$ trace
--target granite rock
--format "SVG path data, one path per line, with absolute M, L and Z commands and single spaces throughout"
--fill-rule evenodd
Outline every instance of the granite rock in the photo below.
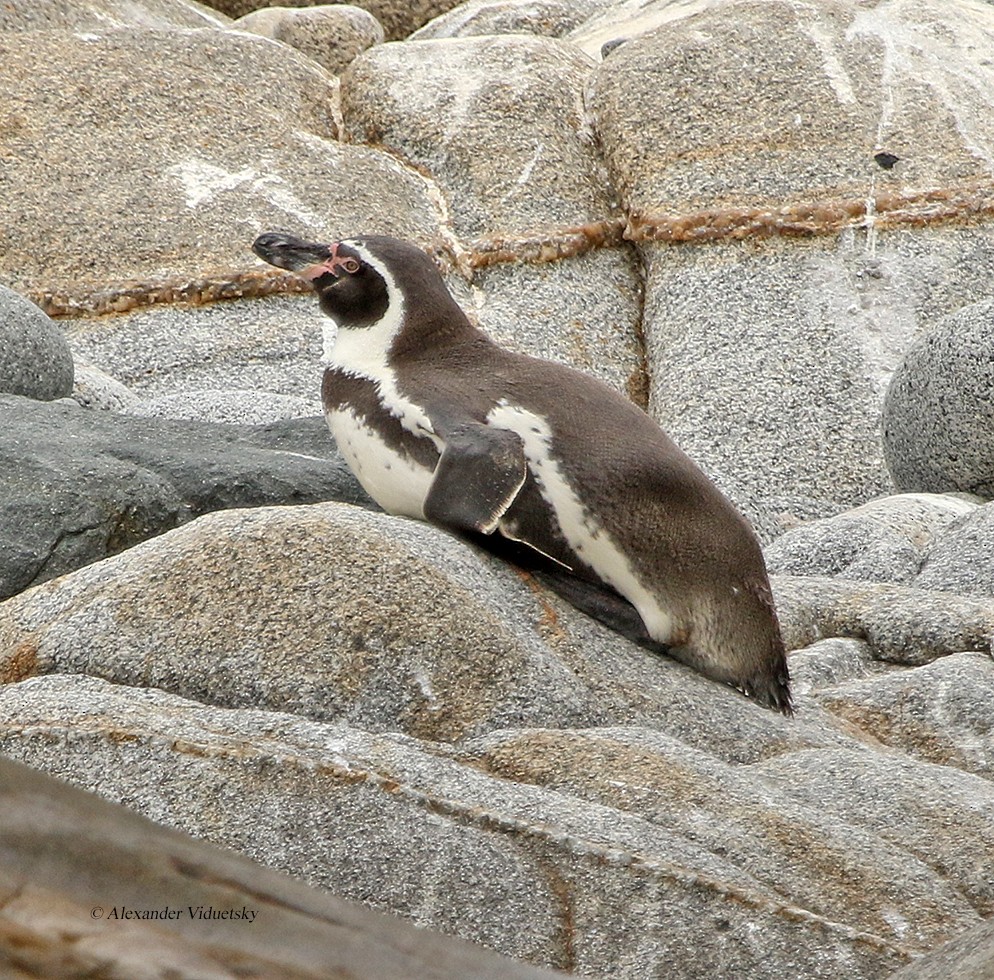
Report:
M 323 419 L 252 428 L 154 419 L 138 419 L 109 413 L 82 411 L 74 403 L 50 405 L 12 396 L 0 396 L 5 425 L 0 436 L 0 596 L 11 596 L 24 588 L 113 554 L 208 511 L 226 507 L 332 499 L 367 500 L 329 439 Z
M 850 581 L 839 578 L 775 575 L 770 578 L 787 649 L 799 649 L 826 637 L 849 637 L 867 641 L 876 659 L 908 666 L 917 666 L 958 651 L 981 651 L 988 654 L 994 653 L 994 601 L 886 583 Z
M 308 400 L 319 398 L 321 379 L 322 329 L 329 321 L 321 314 L 313 295 L 301 296 L 272 296 L 250 302 L 217 303 L 201 307 L 159 305 L 112 317 L 91 317 L 61 321 L 74 354 L 118 379 L 140 398 L 151 399 L 184 394 L 193 390 L 220 389 L 260 390 Z
M 127 798 L 155 817 L 300 875 L 337 893 L 401 912 L 418 923 L 510 950 L 516 956 L 594 976 L 641 975 L 647 965 L 666 963 L 681 976 L 709 976 L 724 967 L 761 976 L 836 977 L 840 961 L 859 976 L 884 976 L 923 946 L 979 919 L 960 889 L 985 890 L 967 864 L 947 880 L 908 853 L 909 839 L 866 829 L 876 814 L 833 823 L 832 798 L 797 806 L 790 782 L 773 776 L 758 779 L 655 733 L 637 728 L 498 732 L 463 747 L 454 759 L 439 746 L 392 734 L 373 735 L 344 724 L 322 725 L 274 712 L 217 710 L 157 692 L 121 688 L 93 678 L 51 676 L 9 686 L 0 697 L 2 749 L 14 758 L 68 773 L 112 799 Z M 955 805 L 990 810 L 992 790 L 985 780 L 948 779 L 960 792 Z M 875 809 L 895 808 L 887 767 L 859 759 L 869 751 L 853 748 L 854 763 L 877 772 L 883 793 Z M 989 845 L 990 824 L 975 817 L 965 828 L 959 852 Z M 281 806 L 259 806 L 252 828 L 233 816 L 248 798 L 264 799 L 278 786 Z M 438 890 L 455 888 L 455 901 L 437 901 Z M 803 893 L 821 912 L 794 903 Z M 59 732 L 57 755 L 45 732 Z M 819 871 L 794 877 L 807 863 Z
M 910 347 L 892 378 L 883 409 L 883 438 L 887 463 L 896 485 L 903 490 L 940 492 L 959 489 L 989 498 L 994 496 L 994 455 L 989 434 L 994 423 L 994 340 L 994 299 L 967 305 L 942 320 Z
M 871 217 L 885 225 L 888 210 L 927 208 L 941 198 L 912 193 L 913 187 L 944 188 L 950 197 L 976 192 L 990 176 L 989 161 L 975 147 L 994 137 L 994 118 L 987 112 L 994 72 L 986 54 L 994 34 L 994 11 L 981 4 L 933 0 L 869 8 L 844 0 L 817 0 L 799 11 L 786 0 L 758 4 L 728 0 L 680 5 L 657 30 L 633 37 L 597 69 L 591 106 L 606 157 L 628 211 L 630 226 L 672 240 L 697 240 L 760 232 L 764 225 L 785 232 L 821 232 L 823 223 L 864 216 L 867 193 L 877 198 Z M 952 110 L 963 123 L 959 128 L 936 123 Z M 898 158 L 888 169 L 875 158 L 882 151 Z M 964 71 L 978 82 L 974 85 L 959 84 Z
M 941 946 L 893 974 L 891 980 L 946 980 L 950 977 L 956 977 L 960 980 L 987 980 L 994 975 L 994 920 L 988 920 Z
M 960 652 L 910 670 L 895 671 L 845 683 L 814 695 L 821 705 L 885 745 L 898 749 L 912 757 L 994 779 L 994 660 L 989 652 Z
M 641 296 L 639 264 L 633 249 L 625 247 L 585 253 L 565 262 L 498 264 L 479 271 L 468 288 L 454 278 L 451 289 L 465 310 L 497 343 L 522 353 L 546 358 L 591 374 L 645 408 L 648 396 L 648 381 L 640 338 Z
M 352 5 L 361 8 L 375 17 L 383 27 L 388 39 L 393 40 L 404 38 L 431 19 L 454 7 L 459 0 L 388 0 L 357 0 Z M 240 18 L 256 10 L 281 5 L 270 0 L 213 0 L 212 6 L 230 17 Z M 327 0 L 299 0 L 293 5 L 298 8 L 304 8 L 328 6 Z
M 435 214 L 423 180 L 380 152 L 336 142 L 336 79 L 295 50 L 240 31 L 161 31 L 123 28 L 99 33 L 37 32 L 0 36 L 0 86 L 7 90 L 3 182 L 19 192 L 0 197 L 0 227 L 20 229 L 16 237 L 0 232 L 0 280 L 55 311 L 126 310 L 143 302 L 243 295 L 257 288 L 261 266 L 247 250 L 257 230 L 292 225 L 301 234 L 333 239 L 362 228 L 428 241 L 435 233 Z M 50 255 L 52 213 L 60 213 L 58 263 Z M 94 214 L 101 215 L 100 249 L 93 243 Z M 67 211 L 61 204 L 68 196 L 87 205 Z M 335 194 L 328 192 L 329 173 L 335 174 Z M 40 169 L 48 175 L 44 182 L 34 179 Z
M 257 425 L 289 419 L 314 417 L 322 414 L 321 402 L 317 400 L 265 392 L 236 389 L 220 390 L 192 390 L 138 401 L 125 410 L 125 414 L 150 418 L 188 419 L 208 422 L 247 425 Z
M 529 967 L 457 941 L 439 937 L 316 891 L 234 854 L 161 827 L 128 810 L 5 759 L 0 759 L 0 891 L 5 897 L 0 913 L 0 966 L 7 977 L 61 977 L 280 977 L 289 980 L 333 976 L 376 977 L 380 980 L 408 980 L 412 975 L 427 980 L 552 980 L 554 974 Z
M 596 0 L 585 0 L 578 2 L 562 0 L 468 0 L 430 21 L 411 36 L 410 40 L 434 40 L 482 35 L 513 34 L 531 34 L 553 37 L 561 37 L 580 25 L 596 10 L 607 5 Z
M 68 396 L 72 392 L 74 373 L 73 358 L 64 334 L 57 325 L 35 306 L 12 290 L 0 286 L 0 392 L 46 401 Z
M 931 550 L 960 521 L 978 509 L 979 500 L 960 495 L 924 494 L 902 494 L 880 498 L 834 517 L 809 522 L 787 531 L 764 550 L 767 566 L 770 572 L 791 575 L 831 576 L 849 580 L 913 584 L 921 588 L 930 588 L 928 581 L 917 578 Z M 947 591 L 971 593 L 975 590 L 949 587 Z
M 342 77 L 342 110 L 347 138 L 387 148 L 431 175 L 446 197 L 453 230 L 460 239 L 525 237 L 557 228 L 577 228 L 617 216 L 611 193 L 583 114 L 581 92 L 593 63 L 569 44 L 557 40 L 522 35 L 477 37 L 376 46 L 356 59 Z M 493 146 L 502 150 L 495 159 Z
M 140 399 L 132 390 L 110 374 L 84 360 L 74 357 L 74 379 L 72 397 L 81 407 L 107 411 L 120 412 L 136 404 Z
M 185 697 L 229 707 L 260 707 L 294 712 L 319 721 L 341 719 L 369 731 L 398 731 L 435 740 L 453 740 L 507 726 L 584 726 L 632 721 L 650 722 L 691 741 L 704 737 L 713 751 L 753 760 L 788 742 L 835 744 L 836 735 L 819 729 L 817 713 L 803 730 L 766 716 L 773 714 L 670 660 L 638 648 L 534 586 L 529 588 L 512 568 L 433 527 L 336 502 L 305 507 L 274 507 L 216 512 L 59 580 L 42 584 L 6 602 L 0 627 L 0 677 L 24 673 L 28 649 L 31 672 L 93 672 L 117 683 L 166 689 Z M 693 732 L 705 717 L 716 723 Z
M 106 30 L 110 27 L 130 26 L 150 29 L 223 27 L 230 20 L 209 5 L 190 0 L 144 0 L 140 5 L 131 0 L 74 0 L 70 4 L 63 0 L 5 0 L 0 10 L 0 35 L 21 31 L 63 30 L 70 31 Z
M 650 411 L 741 505 L 749 495 L 765 497 L 767 514 L 783 529 L 800 520 L 829 516 L 894 490 L 880 447 L 880 406 L 891 373 L 912 341 L 971 296 L 988 295 L 994 244 L 988 225 L 956 227 L 955 221 L 989 205 L 989 165 L 976 148 L 992 139 L 994 71 L 983 53 L 994 43 L 994 8 L 932 2 L 867 9 L 841 0 L 818 0 L 799 11 L 790 3 L 659 4 L 638 13 L 626 34 L 632 4 L 615 8 L 614 35 L 632 38 L 599 66 L 589 84 L 588 112 L 627 217 L 626 236 L 643 244 L 647 269 L 644 327 L 651 384 Z M 649 33 L 639 33 L 652 10 L 666 21 Z M 743 377 L 755 386 L 747 403 L 738 397 Z M 932 124 L 949 113 L 963 122 L 959 128 Z M 900 159 L 887 170 L 875 159 L 883 152 Z M 951 219 L 948 227 L 935 227 L 939 211 Z M 960 85 L 963 70 L 978 84 Z
M 933 589 L 970 595 L 994 598 L 994 504 L 987 503 L 964 516 L 947 529 L 932 545 L 921 569 L 913 584 L 918 588 Z
M 309 8 L 269 7 L 257 10 L 237 20 L 231 25 L 233 29 L 247 31 L 291 45 L 334 74 L 340 73 L 358 53 L 384 40 L 383 29 L 375 18 L 365 10 L 348 4 L 335 4 Z

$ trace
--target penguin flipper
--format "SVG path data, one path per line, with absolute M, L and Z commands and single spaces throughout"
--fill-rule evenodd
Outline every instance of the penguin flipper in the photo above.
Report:
M 423 507 L 426 519 L 454 529 L 491 534 L 515 499 L 527 476 L 527 463 L 521 438 L 515 432 L 474 423 L 459 425 L 445 433 L 445 446 L 435 470 Z

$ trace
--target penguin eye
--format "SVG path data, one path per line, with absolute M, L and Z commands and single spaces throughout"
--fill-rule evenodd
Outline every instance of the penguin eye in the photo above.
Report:
M 359 271 L 360 264 L 356 259 L 350 257 L 344 258 L 341 263 L 341 267 L 349 274 L 353 274 Z

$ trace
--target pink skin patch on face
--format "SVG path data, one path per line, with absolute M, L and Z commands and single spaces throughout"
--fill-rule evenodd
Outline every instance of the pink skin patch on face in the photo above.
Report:
M 353 256 L 339 255 L 338 251 L 340 243 L 335 243 L 329 246 L 330 256 L 322 262 L 313 264 L 300 271 L 299 275 L 313 281 L 325 274 L 330 273 L 337 278 L 344 272 L 352 274 L 358 271 L 359 263 Z

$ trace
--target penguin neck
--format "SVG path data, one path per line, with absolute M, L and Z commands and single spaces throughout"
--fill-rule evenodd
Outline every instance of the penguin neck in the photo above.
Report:
M 433 356 L 436 351 L 482 336 L 450 297 L 448 306 L 421 310 L 414 319 L 408 315 L 406 304 L 402 301 L 392 303 L 381 318 L 368 326 L 357 327 L 337 323 L 329 317 L 323 326 L 323 362 L 329 367 L 357 376 L 379 381 L 391 365 L 398 360 Z

